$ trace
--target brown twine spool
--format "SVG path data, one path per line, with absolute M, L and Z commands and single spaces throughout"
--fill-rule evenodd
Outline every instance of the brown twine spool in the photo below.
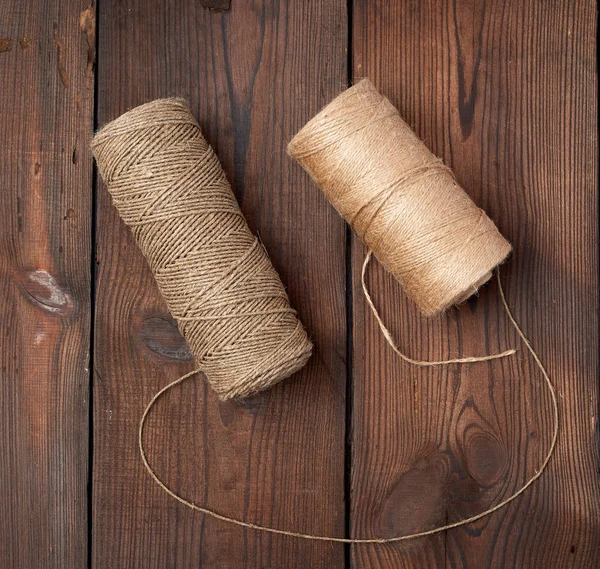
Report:
M 340 95 L 305 125 L 289 144 L 288 151 L 310 174 L 334 206 L 426 315 L 435 314 L 467 299 L 491 278 L 493 269 L 507 257 L 511 247 L 484 212 L 477 207 L 457 183 L 450 169 L 432 154 L 401 117 L 393 105 L 381 95 L 368 79 L 364 79 Z
M 166 99 L 136 108 L 102 129 L 94 139 L 93 152 L 121 216 L 130 225 L 159 282 L 159 286 L 190 345 L 200 350 L 203 371 L 213 352 L 202 352 L 203 342 L 211 342 L 212 326 L 219 337 L 231 338 L 221 316 L 236 318 L 237 303 L 250 307 L 255 294 L 261 308 L 242 311 L 243 318 L 268 317 L 255 338 L 249 329 L 243 339 L 252 338 L 256 365 L 251 376 L 267 362 L 266 380 L 253 380 L 250 387 L 241 386 L 228 373 L 250 369 L 236 356 L 234 347 L 220 352 L 224 357 L 208 378 L 221 395 L 244 394 L 268 387 L 303 365 L 312 348 L 289 306 L 282 286 L 262 249 L 257 246 L 248 229 L 216 159 L 183 101 Z M 448 170 L 424 154 L 414 133 L 410 152 L 424 159 L 413 168 L 406 169 L 400 180 L 381 178 L 387 186 L 361 206 L 356 194 L 347 202 L 343 185 L 329 186 L 329 181 L 340 174 L 358 194 L 371 186 L 353 160 L 362 160 L 361 144 L 376 138 L 382 144 L 362 166 L 372 176 L 384 162 L 379 158 L 396 149 L 386 146 L 376 129 L 370 129 L 364 141 L 354 135 L 360 123 L 360 109 L 337 118 L 326 132 L 322 121 L 333 104 L 343 101 L 344 93 L 303 129 L 304 136 L 310 124 L 320 126 L 318 141 L 330 140 L 317 151 L 337 154 L 338 163 L 330 162 L 318 179 L 340 211 L 370 245 L 377 247 L 378 257 L 399 279 L 424 312 L 433 314 L 467 298 L 489 279 L 492 270 L 507 256 L 511 248 L 484 213 L 480 212 L 453 181 L 448 185 Z M 198 373 L 197 369 L 164 386 L 151 400 L 143 413 L 138 432 L 138 443 L 144 465 L 155 482 L 174 499 L 193 510 L 240 527 L 309 540 L 353 544 L 386 544 L 429 536 L 472 523 L 500 509 L 520 496 L 542 475 L 555 449 L 559 426 L 557 396 L 543 364 L 512 315 L 505 298 L 498 271 L 500 297 L 508 317 L 541 372 L 553 406 L 554 427 L 549 448 L 541 465 L 518 491 L 477 515 L 428 530 L 389 538 L 350 538 L 318 535 L 270 527 L 229 516 L 191 502 L 168 487 L 149 465 L 143 443 L 145 422 L 153 405 L 168 391 Z M 434 260 L 435 243 L 431 231 L 441 240 L 448 239 L 443 218 L 422 231 L 432 204 L 465 208 L 463 216 L 451 216 L 454 230 L 470 231 L 468 240 L 456 238 L 439 246 L 450 268 Z M 393 209 L 395 188 L 418 183 L 444 197 L 440 202 L 431 196 L 412 208 Z M 515 349 L 489 356 L 430 362 L 413 361 L 398 350 L 374 307 L 364 281 L 370 252 L 363 266 L 363 289 L 387 341 L 404 360 L 419 365 L 480 362 L 513 354 Z M 380 102 L 382 115 L 370 113 L 380 121 L 397 126 L 411 140 L 394 108 L 363 80 L 345 98 L 364 89 Z M 254 286 L 237 287 L 239 281 L 232 274 L 250 275 L 237 270 L 238 265 L 246 265 L 245 251 L 261 251 L 253 276 L 265 278 Z M 267 358 L 261 338 L 263 333 L 272 341 L 272 336 L 295 339 L 283 343 L 287 349 L 274 352 L 286 363 L 277 367 L 273 352 Z M 202 298 L 210 315 L 201 331 L 190 335 L 191 323 L 197 322 L 199 313 L 189 309 Z M 288 149 L 312 172 L 314 156 L 307 145 L 301 154 L 298 135 Z M 385 240 L 403 236 L 412 244 L 401 249 L 412 256 L 408 266 Z M 221 266 L 216 248 L 231 261 L 232 271 L 217 279 L 209 274 Z M 398 233 L 389 233 L 380 218 L 395 223 L 403 214 L 412 220 Z M 463 271 L 455 260 L 476 252 L 479 258 Z M 357 146 L 351 152 L 340 152 L 340 133 Z M 245 238 L 236 246 L 223 245 L 221 238 L 241 235 Z M 425 273 L 436 266 L 445 278 L 433 279 Z M 225 290 L 232 292 L 217 303 L 214 296 Z M 418 282 L 426 286 L 427 294 L 418 292 Z M 419 248 L 418 234 L 428 243 Z M 276 319 L 286 315 L 285 326 Z M 286 371 L 274 375 L 273 367 Z M 479 242 L 479 248 L 472 248 L 472 241 Z M 345 178 L 344 169 L 354 172 Z M 291 335 L 276 334 L 284 329 Z
M 140 106 L 124 114 L 100 130 L 93 140 L 92 149 L 100 171 L 120 215 L 129 227 L 148 262 L 170 311 L 189 344 L 197 365 L 221 399 L 248 396 L 271 386 L 300 369 L 310 357 L 312 346 L 288 301 L 284 288 L 264 249 L 249 228 L 217 158 L 183 99 L 163 99 Z
M 397 110 L 366 78 L 337 97 L 304 126 L 288 145 L 288 151 L 310 174 L 337 210 L 370 248 L 363 265 L 362 284 L 365 297 L 389 345 L 406 362 L 422 366 L 434 366 L 455 363 L 471 363 L 502 358 L 516 353 L 513 348 L 497 354 L 458 358 L 439 361 L 420 361 L 405 355 L 397 346 L 375 307 L 366 285 L 365 275 L 372 253 L 393 274 L 424 314 L 433 315 L 469 298 L 491 277 L 493 269 L 507 257 L 511 247 L 484 212 L 477 207 L 456 181 L 451 170 L 432 154 L 400 116 Z

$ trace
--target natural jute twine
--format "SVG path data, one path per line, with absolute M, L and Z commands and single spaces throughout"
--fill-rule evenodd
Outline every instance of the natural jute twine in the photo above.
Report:
M 143 462 L 150 475 L 159 486 L 172 497 L 187 507 L 217 519 L 243 527 L 270 533 L 311 540 L 355 544 L 380 544 L 404 541 L 436 534 L 454 528 L 466 525 L 487 516 L 511 502 L 528 489 L 542 474 L 546 467 L 555 448 L 559 425 L 559 415 L 556 394 L 549 377 L 540 359 L 521 330 L 508 307 L 500 281 L 500 276 L 498 271 L 498 284 L 501 300 L 509 319 L 539 368 L 551 397 L 553 412 L 554 425 L 551 439 L 547 453 L 541 464 L 535 472 L 519 490 L 504 500 L 477 515 L 439 527 L 413 534 L 387 538 L 348 538 L 317 535 L 270 527 L 227 516 L 205 507 L 195 504 L 179 495 L 167 486 L 157 475 L 148 461 L 143 442 L 145 424 L 148 414 L 157 400 L 174 387 L 197 374 L 197 371 L 193 371 L 163 387 L 151 400 L 144 411 L 140 424 L 138 434 L 138 443 Z M 488 231 L 492 233 L 492 239 L 498 246 L 495 257 L 492 252 L 484 255 L 485 261 L 477 265 L 490 265 L 483 274 L 477 269 L 469 269 L 471 276 L 465 279 L 459 275 L 456 280 L 470 283 L 458 294 L 446 294 L 447 300 L 451 304 L 462 300 L 476 290 L 478 286 L 489 278 L 489 271 L 504 259 L 510 248 L 487 218 L 480 212 L 480 218 L 474 229 L 468 224 L 463 225 L 470 228 L 475 232 L 472 238 L 479 239 L 478 225 L 482 224 L 488 227 Z M 362 277 L 364 290 L 368 301 L 387 340 L 396 352 L 409 363 L 425 366 L 434 366 L 455 363 L 468 363 L 485 361 L 513 354 L 516 350 L 508 350 L 502 353 L 488 356 L 472 357 L 434 362 L 423 362 L 409 358 L 400 352 L 393 342 L 391 335 L 381 320 L 369 295 L 365 282 L 365 273 L 371 254 L 370 252 L 364 261 Z M 153 154 L 153 148 L 158 142 L 157 137 L 146 133 L 147 139 L 145 143 L 147 147 L 142 154 Z M 384 212 L 389 220 L 395 220 L 393 213 L 386 210 L 386 204 L 391 198 L 386 198 L 375 207 Z M 136 175 L 142 175 L 149 172 L 152 176 L 160 164 L 156 161 L 153 166 L 136 170 Z M 460 255 L 469 254 L 470 248 L 457 244 L 457 250 L 460 249 Z M 127 156 L 129 151 L 127 143 L 122 142 L 119 149 Z M 431 290 L 448 290 L 448 282 L 440 286 L 434 285 Z M 416 174 L 427 180 L 426 176 L 420 169 L 411 172 L 408 176 Z M 342 120 L 336 127 L 343 133 L 345 126 Z M 128 169 L 136 160 L 126 159 Z M 138 183 L 134 179 L 130 179 L 129 183 L 133 188 Z M 452 252 L 445 250 L 446 258 L 452 258 Z M 368 225 L 363 227 L 365 231 L 362 236 L 370 232 Z M 439 163 L 435 163 L 433 169 L 440 170 Z M 163 221 L 169 220 L 169 214 L 165 213 Z M 468 211 L 475 206 L 465 205 Z M 181 114 L 189 115 L 187 108 Z M 167 120 L 164 124 L 172 124 L 172 120 Z M 166 165 L 172 165 L 172 161 L 167 160 Z M 421 215 L 426 216 L 428 211 L 424 210 Z M 181 233 L 176 233 L 175 237 L 181 238 Z M 402 283 L 413 282 L 410 278 Z M 503 257 L 499 249 L 505 250 Z M 194 121 L 188 116 L 186 121 Z M 447 278 L 452 278 L 452 270 Z M 413 230 L 418 231 L 419 227 L 415 226 Z M 429 310 L 425 311 L 434 312 L 438 309 Z M 358 218 L 362 211 L 357 211 Z M 408 238 L 413 238 L 409 231 Z M 156 126 L 151 129 L 155 133 Z M 455 206 L 457 202 L 450 200 Z M 379 242 L 375 239 L 371 244 Z M 440 171 L 447 172 L 442 167 Z M 428 282 L 426 277 L 422 282 Z M 220 170 L 217 163 L 215 167 Z M 429 303 L 430 308 L 434 303 Z M 115 170 L 112 166 L 109 170 Z M 420 269 L 426 273 L 426 269 Z M 181 101 L 176 104 L 182 105 Z M 459 217 L 459 227 L 461 222 Z
M 285 290 L 264 249 L 249 228 L 216 156 L 202 133 L 184 100 L 164 99 L 145 104 L 126 113 L 104 127 L 94 137 L 92 148 L 98 167 L 120 215 L 129 227 L 148 262 L 170 311 L 189 344 L 197 365 L 221 399 L 245 397 L 269 387 L 300 369 L 310 357 L 312 345 L 289 303 Z
M 501 284 L 499 271 L 497 274 L 497 279 L 501 300 L 510 321 L 533 358 L 541 373 L 551 398 L 553 413 L 553 428 L 548 450 L 541 464 L 521 488 L 511 495 L 488 509 L 476 515 L 432 529 L 411 534 L 387 538 L 345 538 L 312 534 L 281 529 L 254 523 L 224 515 L 214 510 L 196 504 L 179 495 L 165 484 L 158 476 L 148 461 L 143 443 L 145 421 L 149 412 L 156 401 L 172 388 L 193 376 L 197 372 L 191 372 L 164 387 L 151 400 L 144 412 L 138 433 L 138 443 L 144 465 L 156 483 L 168 494 L 177 501 L 191 509 L 219 520 L 246 528 L 281 535 L 309 540 L 353 544 L 382 544 L 405 541 L 437 534 L 455 528 L 469 524 L 483 518 L 504 507 L 526 491 L 543 473 L 555 449 L 559 427 L 559 414 L 556 393 L 548 374 L 539 357 L 515 320 L 507 304 Z
M 337 97 L 302 128 L 289 144 L 288 151 L 311 175 L 330 201 L 386 268 L 393 274 L 424 314 L 435 314 L 467 299 L 492 276 L 492 270 L 508 256 L 511 247 L 484 212 L 477 207 L 456 181 L 451 170 L 432 154 L 401 117 L 389 100 L 382 96 L 368 79 L 364 79 Z
M 387 341 L 397 354 L 408 363 L 425 366 L 487 361 L 515 354 L 514 348 L 492 355 L 466 357 L 439 361 L 423 361 L 410 358 L 397 347 L 376 309 L 366 286 L 365 273 L 372 254 L 391 272 L 425 315 L 433 315 L 469 298 L 492 276 L 492 272 L 510 253 L 511 247 L 484 211 L 477 207 L 456 181 L 451 170 L 434 156 L 400 116 L 396 108 L 366 78 L 339 95 L 304 126 L 288 144 L 288 152 L 306 169 L 334 206 L 369 248 L 362 270 L 362 286 L 367 301 Z

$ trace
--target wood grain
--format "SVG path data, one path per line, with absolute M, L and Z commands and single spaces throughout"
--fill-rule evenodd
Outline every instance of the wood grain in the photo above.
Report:
M 206 8 L 217 12 L 227 10 L 230 8 L 231 0 L 201 0 L 202 5 Z
M 0 290 L 0 505 L 0 564 L 7 568 L 44 568 L 85 567 L 87 560 L 88 375 L 90 328 L 90 228 L 92 164 L 87 142 L 91 136 L 93 108 L 94 12 L 85 1 L 71 0 L 30 3 L 8 0 L 0 3 L 0 121 Z
M 598 418 L 598 203 L 595 8 L 592 2 L 356 0 L 353 4 L 352 66 L 355 79 L 369 75 L 432 149 L 452 166 L 461 184 L 497 223 L 516 251 L 501 273 L 510 305 L 548 368 L 559 392 L 562 426 L 555 458 L 537 485 L 511 506 L 473 525 L 419 541 L 387 546 L 344 547 L 259 534 L 209 520 L 184 508 L 159 491 L 143 470 L 136 446 L 137 424 L 146 401 L 163 385 L 192 368 L 191 355 L 158 294 L 148 268 L 100 184 L 98 190 L 93 469 L 91 511 L 87 504 L 90 322 L 92 170 L 89 149 L 94 107 L 95 10 L 87 1 L 24 3 L 6 0 L 0 4 L 0 246 L 0 490 L 0 560 L 5 567 L 155 567 L 370 567 L 594 568 L 600 565 Z M 429 528 L 475 514 L 517 490 L 539 464 L 547 448 L 551 409 L 537 369 L 508 325 L 493 282 L 476 299 L 434 321 L 421 318 L 390 275 L 374 263 L 367 276 L 375 301 L 402 347 L 412 356 L 427 358 L 488 353 L 516 345 L 518 356 L 508 361 L 424 371 L 402 365 L 387 346 L 363 300 L 359 278 L 364 248 L 352 240 L 352 414 L 346 418 L 345 226 L 305 174 L 284 153 L 289 138 L 347 83 L 347 6 L 344 0 L 231 2 L 231 10 L 217 15 L 204 7 L 228 2 L 155 2 L 104 0 L 100 8 L 98 115 L 100 125 L 139 103 L 170 94 L 187 97 L 221 160 L 251 225 L 265 244 L 317 349 L 311 363 L 299 376 L 248 402 L 221 404 L 201 380 L 183 385 L 158 405 L 148 423 L 149 456 L 161 476 L 185 496 L 227 514 L 291 530 L 343 535 L 346 524 L 354 537 L 390 536 Z M 351 428 L 349 510 L 344 502 L 344 428 Z
M 488 212 L 514 247 L 514 255 L 501 273 L 510 306 L 549 370 L 559 394 L 562 423 L 556 454 L 543 477 L 522 498 L 499 512 L 472 525 L 419 541 L 380 547 L 355 547 L 351 559 L 353 567 L 449 567 L 592 568 L 600 565 L 600 538 L 597 429 L 598 413 L 598 205 L 595 51 L 595 8 L 593 2 L 471 1 L 418 2 L 396 0 L 355 2 L 353 22 L 354 79 L 368 75 L 395 104 L 433 152 L 443 157 L 468 193 Z M 488 353 L 515 345 L 519 355 L 509 361 L 427 370 L 414 369 L 398 362 L 380 334 L 360 291 L 360 269 L 365 249 L 354 240 L 353 255 L 354 292 L 353 419 L 351 531 L 354 536 L 402 534 L 430 528 L 473 515 L 513 493 L 531 475 L 548 447 L 552 410 L 538 371 L 508 325 L 494 283 L 483 289 L 479 298 L 433 321 L 422 318 L 382 267 L 371 268 L 368 279 L 377 303 L 400 344 L 412 357 L 431 358 Z
M 101 125 L 134 106 L 161 96 L 185 96 L 221 160 L 252 229 L 258 231 L 315 345 L 315 354 L 305 370 L 269 392 L 243 403 L 220 403 L 201 380 L 183 385 L 155 407 L 147 427 L 149 458 L 161 476 L 186 497 L 226 514 L 277 527 L 337 535 L 344 532 L 345 348 L 345 226 L 297 166 L 284 153 L 291 135 L 346 84 L 346 3 L 340 0 L 313 3 L 267 0 L 233 3 L 229 12 L 214 14 L 192 0 L 177 3 L 106 0 L 100 4 L 98 117 Z M 98 264 L 94 407 L 94 475 L 92 555 L 94 567 L 341 567 L 344 563 L 344 547 L 259 534 L 202 517 L 172 500 L 155 485 L 144 470 L 137 449 L 137 426 L 144 406 L 159 388 L 193 367 L 188 353 L 167 313 L 146 264 L 109 201 L 105 188 L 100 184 L 98 199 Z

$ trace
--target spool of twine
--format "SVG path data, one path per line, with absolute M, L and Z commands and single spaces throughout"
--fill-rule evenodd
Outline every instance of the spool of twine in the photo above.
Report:
M 389 100 L 382 96 L 368 79 L 364 79 L 337 97 L 302 128 L 289 144 L 288 151 L 309 173 L 331 202 L 378 259 L 395 277 L 424 314 L 433 315 L 465 300 L 492 276 L 492 270 L 508 256 L 511 247 L 484 212 L 477 207 L 456 181 L 451 170 L 432 154 L 401 117 Z
M 120 215 L 132 229 L 184 337 L 188 340 L 200 367 L 163 387 L 149 402 L 139 423 L 138 442 L 143 463 L 154 481 L 170 496 L 188 508 L 231 524 L 268 533 L 316 541 L 356 544 L 380 544 L 405 541 L 432 535 L 475 522 L 506 506 L 522 494 L 543 474 L 555 448 L 559 426 L 558 404 L 555 391 L 542 362 L 510 312 L 497 272 L 500 297 L 508 318 L 541 372 L 552 401 L 554 426 L 547 454 L 541 464 L 519 490 L 479 514 L 434 528 L 400 536 L 355 538 L 322 535 L 272 527 L 227 515 L 185 499 L 161 480 L 149 463 L 144 447 L 144 422 L 157 399 L 201 370 L 222 398 L 244 396 L 268 387 L 300 368 L 310 356 L 311 346 L 265 253 L 250 232 L 216 158 L 183 100 L 160 100 L 134 109 L 100 130 L 93 141 L 93 153 Z M 333 203 L 426 314 L 433 314 L 467 298 L 489 279 L 492 270 L 510 253 L 510 247 L 493 224 L 456 183 L 450 171 L 432 156 L 391 105 L 366 79 L 337 98 L 302 129 L 288 149 L 314 177 Z M 398 350 L 373 304 L 364 282 L 370 252 L 363 266 L 363 290 L 387 341 L 406 362 L 424 366 L 485 361 L 513 354 L 516 350 L 485 356 L 426 362 L 411 359 Z
M 93 137 L 92 148 L 100 172 L 119 214 L 131 230 L 150 267 L 163 296 L 194 356 L 196 364 L 221 399 L 245 397 L 270 387 L 300 369 L 310 357 L 312 346 L 289 301 L 283 286 L 264 249 L 249 228 L 218 160 L 185 102 L 177 99 L 164 99 L 145 104 L 126 113 L 104 127 Z

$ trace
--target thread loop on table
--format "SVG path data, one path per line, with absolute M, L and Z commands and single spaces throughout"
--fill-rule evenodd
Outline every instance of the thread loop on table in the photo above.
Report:
M 198 505 L 179 495 L 160 479 L 148 461 L 143 441 L 145 424 L 148 415 L 154 405 L 165 393 L 197 373 L 193 371 L 163 387 L 151 400 L 145 408 L 139 427 L 138 436 L 138 443 L 144 466 L 154 481 L 169 495 L 180 503 L 193 510 L 221 521 L 242 527 L 268 533 L 309 540 L 353 544 L 384 544 L 405 541 L 433 535 L 472 523 L 487 516 L 504 507 L 526 491 L 544 472 L 555 450 L 559 427 L 559 413 L 556 393 L 549 376 L 538 355 L 514 318 L 506 300 L 500 279 L 500 274 L 497 270 L 497 278 L 501 301 L 509 320 L 534 360 L 541 373 L 551 398 L 553 413 L 553 428 L 548 450 L 541 464 L 521 488 L 495 505 L 476 515 L 431 529 L 406 535 L 384 538 L 350 538 L 330 536 L 299 532 L 277 528 L 255 523 L 225 515 L 206 507 Z M 459 361 L 455 363 L 466 363 Z
M 482 362 L 498 359 L 510 356 L 516 353 L 516 349 L 512 348 L 499 353 L 481 356 L 473 356 L 434 361 L 422 360 L 417 360 L 410 357 L 405 354 L 399 349 L 394 340 L 391 333 L 384 323 L 378 311 L 375 306 L 367 286 L 365 277 L 367 268 L 371 258 L 372 252 L 368 251 L 362 266 L 361 277 L 361 282 L 364 294 L 368 304 L 388 344 L 401 359 L 410 364 L 423 367 L 430 367 L 451 364 L 458 364 Z

